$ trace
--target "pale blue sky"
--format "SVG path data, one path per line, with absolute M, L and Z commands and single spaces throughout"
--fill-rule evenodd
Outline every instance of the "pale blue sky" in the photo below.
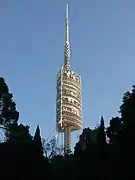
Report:
M 20 114 L 20 122 L 30 125 L 32 134 L 34 132 L 37 124 L 40 124 L 42 136 L 48 137 L 55 125 L 56 74 L 63 61 L 64 53 L 64 34 L 65 10 L 66 0 L 0 0 L 0 76 L 4 77 L 11 91 L 14 95 Z M 82 76 L 83 92 L 83 120 L 85 126 L 95 127 L 103 114 L 106 124 L 111 116 L 117 116 L 122 97 L 125 91 L 130 90 L 135 81 L 135 0 L 129 0 L 69 0 L 69 21 L 70 25 L 71 57 L 71 65 L 73 69 Z M 73 136 L 73 142 L 74 144 L 78 132 Z

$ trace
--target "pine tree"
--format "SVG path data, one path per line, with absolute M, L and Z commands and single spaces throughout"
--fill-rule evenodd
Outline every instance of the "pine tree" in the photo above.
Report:
M 0 124 L 3 125 L 7 125 L 11 123 L 16 123 L 18 122 L 19 114 L 17 110 L 16 109 L 16 105 L 14 101 L 13 102 L 13 97 L 12 93 L 9 93 L 9 91 L 8 87 L 5 82 L 3 78 L 1 76 L 0 81 Z
M 14 101 L 13 102 L 13 97 L 12 93 L 9 93 L 9 89 L 6 83 L 5 82 L 4 78 L 0 77 L 0 127 L 4 129 L 5 131 L 5 135 L 9 134 L 10 132 L 9 128 L 10 129 L 12 129 L 8 127 L 13 124 L 17 124 L 18 122 L 19 117 L 19 113 L 16 109 L 16 105 Z
M 101 118 L 100 125 L 98 130 L 97 143 L 98 145 L 102 147 L 103 146 L 106 144 L 106 136 L 105 131 L 104 122 L 103 115 Z
M 41 138 L 40 133 L 40 131 L 39 124 L 36 129 L 36 131 L 34 137 L 34 141 L 36 149 L 37 154 L 42 155 L 43 155 L 43 147 Z

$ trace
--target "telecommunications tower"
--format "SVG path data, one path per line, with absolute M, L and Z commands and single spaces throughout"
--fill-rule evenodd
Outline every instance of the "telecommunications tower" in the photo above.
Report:
M 66 7 L 66 11 L 65 34 L 64 54 L 64 64 L 59 71 L 57 75 L 57 88 L 56 107 L 56 126 L 57 132 L 62 133 L 64 133 L 64 145 L 65 153 L 67 153 L 71 151 L 71 132 L 74 131 L 81 130 L 82 128 L 82 92 L 81 81 L 81 77 L 76 74 L 75 72 L 71 71 L 70 64 L 70 51 L 69 32 L 68 12 L 68 3 Z

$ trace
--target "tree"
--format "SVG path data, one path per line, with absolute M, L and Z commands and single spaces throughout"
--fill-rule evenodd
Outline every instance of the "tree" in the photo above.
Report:
M 120 107 L 121 121 L 122 125 L 121 142 L 120 141 L 121 149 L 122 153 L 124 158 L 128 160 L 126 161 L 129 161 L 129 159 L 135 160 L 134 152 L 135 150 L 135 87 L 134 85 L 131 91 L 132 92 L 126 92 L 123 97 L 122 105 Z
M 92 148 L 92 145 L 93 147 L 95 143 L 96 145 L 97 141 L 98 129 L 100 128 L 97 127 L 93 129 L 87 128 L 83 129 L 83 131 L 81 135 L 80 136 L 78 143 L 77 142 L 75 148 L 74 146 L 75 152 L 75 154 L 81 152 L 82 152 L 86 149 L 88 149 Z
M 40 131 L 39 124 L 36 129 L 35 135 L 34 136 L 34 140 L 37 153 L 37 154 L 42 155 L 43 155 L 43 147 L 41 138 L 40 133 Z
M 120 159 L 119 162 L 119 166 L 121 166 L 121 176 L 123 177 L 130 174 L 130 175 L 135 177 L 134 174 L 134 166 L 132 165 L 135 160 L 135 154 L 134 156 L 135 148 L 135 110 L 135 87 L 134 85 L 130 93 L 128 90 L 124 95 L 122 101 L 122 103 L 120 107 L 121 122 L 121 129 L 120 138 L 121 136 L 119 143 L 120 151 L 119 155 Z M 124 162 L 123 160 L 124 158 Z
M 131 92 L 126 92 L 123 97 L 122 105 L 120 107 L 120 113 L 122 118 L 122 122 L 124 130 L 126 130 L 128 134 L 129 132 L 130 134 L 133 133 L 132 135 L 135 134 L 134 132 L 135 122 L 135 86 L 133 86 L 133 88 Z M 130 128 L 130 132 L 129 130 Z M 133 138 L 134 140 L 134 137 Z
M 16 109 L 16 105 L 14 101 L 13 100 L 13 95 L 10 93 L 9 92 L 8 86 L 6 84 L 3 78 L 1 76 L 0 81 L 0 124 L 3 125 L 7 125 L 11 123 L 14 124 L 12 123 L 17 123 L 18 121 L 19 116 L 19 112 Z
M 123 97 L 122 104 L 120 107 L 121 121 L 122 125 L 121 142 L 120 141 L 122 152 L 123 150 L 124 155 L 122 156 L 126 156 L 125 154 L 129 154 L 126 152 L 130 152 L 130 156 L 135 150 L 135 118 L 135 87 L 134 85 L 131 92 L 126 92 Z
M 116 143 L 117 139 L 118 141 L 118 136 L 120 132 L 122 124 L 121 123 L 121 119 L 118 117 L 114 117 L 116 118 L 113 118 L 110 120 L 109 127 L 107 127 L 106 133 L 109 140 L 110 145 L 111 144 Z
M 12 141 L 12 142 L 23 143 L 30 143 L 28 142 L 32 141 L 32 137 L 29 131 L 29 127 L 28 125 L 18 124 L 10 124 L 9 128 L 8 129 L 5 134 L 6 134 L 6 137 L 5 142 Z
M 99 146 L 104 146 L 106 143 L 106 136 L 105 129 L 103 115 L 101 118 L 100 125 L 98 130 L 97 143 Z
M 13 97 L 12 93 L 9 93 L 9 90 L 7 84 L 5 82 L 4 78 L 0 77 L 0 126 L 6 133 L 7 135 L 9 130 L 10 129 L 12 129 L 8 127 L 12 124 L 17 124 L 19 117 L 19 113 L 16 109 L 16 105 L 14 101 L 13 102 Z
M 64 154 L 64 147 L 61 145 L 60 147 L 57 143 L 56 137 L 52 137 L 52 139 L 51 139 L 48 141 L 47 141 L 44 139 L 42 139 L 44 150 L 45 156 L 49 158 L 49 159 L 57 155 L 59 156 L 63 156 Z

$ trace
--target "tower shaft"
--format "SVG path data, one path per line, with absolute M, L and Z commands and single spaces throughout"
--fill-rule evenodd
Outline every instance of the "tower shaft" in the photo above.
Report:
M 71 150 L 71 127 L 70 126 L 66 126 L 64 132 L 64 144 L 65 154 L 69 154 Z
M 68 12 L 68 3 L 66 6 L 66 16 L 65 29 L 66 33 L 65 31 L 65 43 L 64 47 L 65 45 L 64 50 L 64 69 L 68 71 L 70 70 L 70 50 L 69 35 L 69 27 Z M 68 154 L 71 150 L 71 128 L 68 124 L 65 128 L 64 133 L 64 145 L 65 153 Z

